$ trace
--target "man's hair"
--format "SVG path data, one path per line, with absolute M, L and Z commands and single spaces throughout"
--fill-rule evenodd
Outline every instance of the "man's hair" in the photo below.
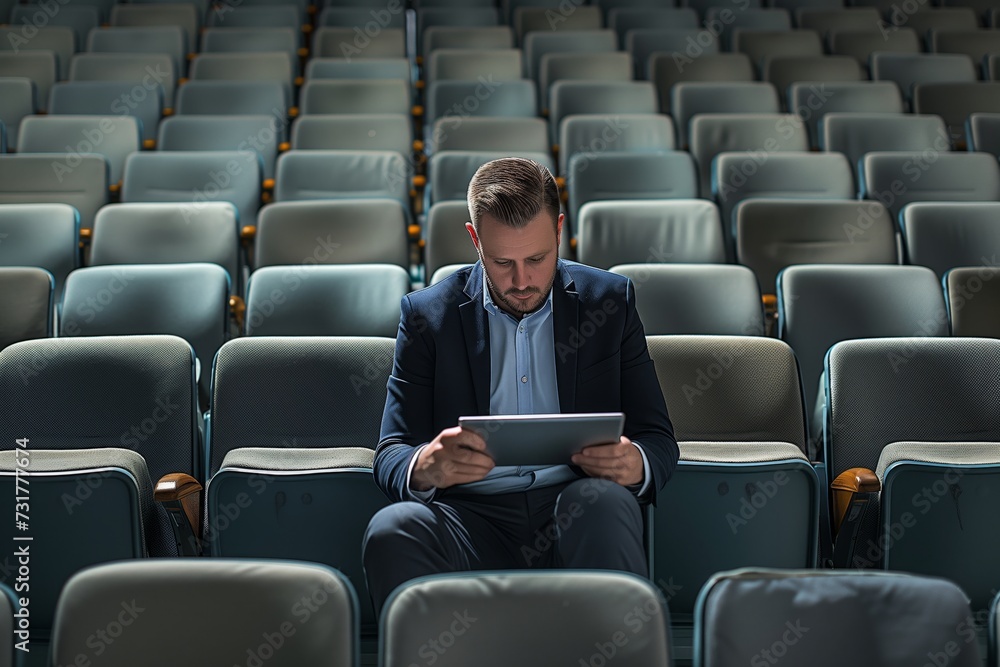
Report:
M 489 215 L 504 224 L 517 228 L 523 227 L 543 211 L 550 213 L 555 226 L 560 212 L 560 203 L 558 189 L 552 175 L 546 167 L 529 159 L 512 157 L 499 159 L 486 163 L 479 168 L 470 182 L 467 195 L 472 225 L 478 231 L 482 215 Z

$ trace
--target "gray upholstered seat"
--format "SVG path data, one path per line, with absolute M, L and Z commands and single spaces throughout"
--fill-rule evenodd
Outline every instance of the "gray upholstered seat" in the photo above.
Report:
M 725 261 L 725 249 L 718 209 L 712 202 L 693 199 L 670 200 L 636 200 L 594 201 L 581 206 L 576 225 L 577 259 L 582 263 L 606 269 L 619 264 L 660 263 L 719 263 Z
M 443 280 L 454 273 L 470 264 L 471 263 L 458 263 L 454 264 L 443 265 L 433 272 L 429 280 L 428 285 L 433 285 Z
M 37 267 L 26 266 L 22 267 L 0 267 L 0 310 L 3 314 L 0 324 L 0 349 L 19 341 L 52 336 L 53 297 L 54 279 L 48 271 Z
M 905 25 L 914 30 L 923 38 L 927 38 L 932 31 L 975 30 L 980 26 L 975 10 L 968 6 L 954 7 L 944 7 L 924 8 L 928 11 L 913 12 L 906 16 Z
M 35 101 L 40 112 L 48 110 L 50 89 L 58 79 L 56 56 L 54 52 L 45 50 L 41 51 L 22 50 L 17 52 L 0 51 L 0 77 L 19 77 L 28 78 L 33 81 L 36 92 Z
M 146 91 L 146 95 L 130 96 L 136 84 L 132 82 L 96 81 L 57 82 L 51 89 L 48 112 L 52 115 L 105 115 L 109 113 L 123 115 L 127 114 L 135 117 L 141 122 L 142 136 L 144 142 L 156 141 L 157 128 L 163 109 L 163 97 L 158 89 Z M 127 105 L 120 101 L 124 98 L 131 102 Z
M 527 80 L 516 80 L 504 82 L 500 85 L 474 80 L 446 80 L 432 83 L 427 87 L 425 117 L 425 135 L 434 145 L 433 124 L 443 118 L 453 118 L 464 122 L 467 118 L 490 117 L 534 118 L 537 112 L 537 91 L 534 83 Z
M 944 282 L 952 334 L 956 336 L 1000 338 L 1000 281 L 996 281 L 998 268 L 980 266 L 955 268 L 948 271 L 944 277 Z
M 796 25 L 802 29 L 816 30 L 825 36 L 834 30 L 870 30 L 873 25 L 877 24 L 881 17 L 876 7 L 817 7 L 807 6 L 796 10 Z
M 667 151 L 675 149 L 674 124 L 670 116 L 662 114 L 582 114 L 566 116 L 561 124 L 559 143 L 559 170 L 561 175 L 567 175 L 570 161 L 573 156 L 580 153 L 592 156 L 603 152 L 618 152 L 641 153 Z
M 628 276 L 635 286 L 637 309 L 646 335 L 694 334 L 699 335 L 764 335 L 764 321 L 760 292 L 754 275 L 747 267 L 717 264 L 626 264 L 612 267 L 610 271 Z
M 779 31 L 791 31 L 791 18 L 787 9 L 770 7 L 766 8 L 758 6 L 741 8 L 740 11 L 732 11 L 724 13 L 725 6 L 709 6 L 704 11 L 705 24 L 715 27 L 719 32 L 723 46 L 735 52 L 733 34 L 738 30 Z
M 940 83 L 919 83 L 914 86 L 913 97 L 913 107 L 915 113 L 938 115 L 942 117 L 954 142 L 959 144 L 964 136 L 965 124 L 971 114 L 978 112 L 1000 112 L 1000 82 L 978 82 L 964 83 L 942 82 Z
M 992 30 L 982 30 L 975 24 L 969 28 L 959 29 L 934 27 L 929 34 L 929 39 L 932 53 L 961 53 L 969 56 L 977 64 L 982 63 L 985 56 L 991 53 L 1000 53 L 1000 36 Z
M 606 21 L 608 28 L 616 32 L 622 45 L 626 45 L 627 51 L 628 35 L 645 30 L 680 30 L 699 29 L 699 18 L 697 12 L 689 7 L 665 7 L 659 2 L 644 3 L 640 6 L 627 3 L 620 7 L 604 4 L 607 10 Z M 669 51 L 674 50 L 669 47 L 661 50 Z
M 861 67 L 854 59 L 844 56 L 779 56 L 766 56 L 761 66 L 761 79 L 771 83 L 780 91 L 787 91 L 792 84 L 802 81 L 846 82 L 862 81 L 865 77 Z
M 819 148 L 820 142 L 818 126 L 827 112 L 884 113 L 902 114 L 904 110 L 903 103 L 898 87 L 892 82 L 823 82 L 801 81 L 791 84 L 788 93 L 788 107 L 791 112 L 797 113 L 802 117 L 808 128 L 812 147 Z
M 868 66 L 871 55 L 876 52 L 907 54 L 920 54 L 922 41 L 914 29 L 905 26 L 886 31 L 872 30 L 870 26 L 878 24 L 874 22 L 863 29 L 836 29 L 829 32 L 827 40 L 829 44 L 831 53 L 835 55 L 851 57 L 864 69 Z
M 306 149 L 367 150 L 392 151 L 405 155 L 409 154 L 413 145 L 412 122 L 410 118 L 402 114 L 387 113 L 381 114 L 358 114 L 303 115 L 295 121 L 292 127 L 291 146 L 293 150 Z
M 17 146 L 18 130 L 22 119 L 36 112 L 35 92 L 33 83 L 29 77 L 0 77 L 0 120 L 5 126 L 7 134 L 7 144 L 10 150 L 16 150 Z
M 417 661 L 421 653 L 433 656 L 438 667 L 454 667 L 480 662 L 488 655 L 490 664 L 516 664 L 532 667 L 575 664 L 603 658 L 600 648 L 608 641 L 607 652 L 623 665 L 671 665 L 670 616 L 663 598 L 647 580 L 628 574 L 612 572 L 565 571 L 561 572 L 492 572 L 442 575 L 417 579 L 402 586 L 388 599 L 380 627 L 380 656 L 383 665 L 405 665 Z M 450 628 L 453 646 L 441 651 L 427 649 L 427 637 L 441 634 L 440 628 Z M 619 644 L 609 643 L 619 636 Z
M 298 150 L 282 154 L 278 159 L 276 175 L 275 202 L 312 200 L 384 198 L 395 202 L 406 211 L 409 210 L 412 167 L 402 155 L 393 151 L 309 150 Z
M 248 0 L 240 5 L 217 5 L 213 10 L 208 12 L 207 27 L 236 27 L 247 28 L 270 27 L 285 27 L 299 30 L 305 21 L 302 8 L 293 3 L 264 6 L 256 2 L 252 3 Z
M 694 58 L 687 58 L 682 61 L 684 67 L 679 68 L 672 53 L 655 53 L 649 57 L 649 77 L 656 87 L 659 110 L 664 113 L 671 112 L 671 89 L 675 83 L 694 81 L 733 82 L 751 82 L 755 80 L 754 67 L 745 53 L 713 53 L 709 52 Z
M 880 200 L 895 217 L 907 203 L 923 201 L 1000 201 L 1000 167 L 995 157 L 986 153 L 924 152 L 875 152 L 866 154 L 862 161 L 859 183 L 862 198 Z M 904 183 L 901 193 L 898 183 Z
M 22 154 L 0 155 L 0 204 L 55 203 L 69 204 L 77 210 L 81 227 L 90 229 L 96 211 L 108 200 L 108 169 L 105 159 L 101 155 L 64 153 L 54 154 Z
M 568 80 L 555 82 L 550 89 L 549 112 L 550 136 L 553 142 L 558 140 L 562 118 L 576 114 L 621 114 L 628 113 L 651 114 L 658 112 L 654 86 L 648 82 L 624 81 L 599 81 L 593 82 Z
M 396 336 L 400 315 L 399 302 L 410 290 L 409 273 L 401 266 L 382 264 L 356 264 L 350 265 L 286 267 L 282 266 L 265 267 L 253 273 L 248 285 L 246 327 L 246 335 L 267 336 L 287 335 L 308 336 Z
M 74 31 L 77 45 L 84 45 L 89 32 L 101 25 L 104 18 L 102 8 L 97 6 L 75 4 L 70 6 L 62 5 L 60 11 L 51 14 L 47 13 L 42 14 L 47 17 L 47 27 L 68 27 Z M 17 3 L 8 14 L 4 12 L 4 16 L 9 16 L 11 25 L 24 27 L 26 19 L 29 25 L 38 14 L 39 7 L 28 4 Z
M 428 210 L 425 235 L 426 240 L 424 274 L 425 281 L 428 283 L 437 270 L 443 266 L 456 264 L 462 265 L 475 263 L 478 259 L 478 254 L 464 225 L 472 220 L 465 200 L 437 202 Z
M 128 27 L 179 26 L 184 30 L 189 48 L 195 44 L 201 22 L 194 3 L 162 3 L 150 4 L 134 3 L 129 5 L 115 5 L 111 8 L 109 24 L 114 27 Z
M 409 266 L 408 244 L 405 212 L 398 203 L 390 199 L 348 199 L 336 201 L 302 201 L 273 203 L 262 208 L 255 240 L 255 261 L 257 267 L 281 265 L 379 263 L 395 264 L 404 268 Z
M 284 114 L 290 105 L 280 82 L 258 81 L 189 81 L 178 89 L 175 112 L 178 115 L 273 115 Z
M 421 43 L 423 57 L 438 49 L 454 48 L 465 49 L 475 48 L 486 49 L 511 49 L 514 45 L 514 37 L 511 28 L 507 26 L 499 26 L 494 24 L 489 26 L 434 26 L 424 30 Z M 495 11 L 487 10 L 483 15 L 488 16 L 491 12 L 495 18 Z M 472 11 L 479 11 L 473 7 Z
M 839 112 L 826 114 L 820 122 L 820 146 L 823 151 L 843 153 L 855 169 L 859 169 L 859 163 L 864 154 L 875 151 L 926 151 L 939 152 L 949 150 L 950 141 L 945 123 L 939 116 L 889 113 L 885 114 Z
M 433 30 L 437 34 L 456 29 L 474 32 L 485 28 L 490 30 L 499 27 L 507 33 L 506 45 L 499 48 L 513 48 L 513 32 L 509 27 L 500 23 L 498 9 L 490 2 L 476 6 L 470 4 L 456 3 L 452 6 L 418 6 L 416 14 L 417 41 L 418 53 L 426 58 L 438 37 L 426 37 Z
M 294 71 L 291 58 L 287 52 L 261 52 L 259 53 L 202 53 L 192 60 L 189 69 L 189 77 L 194 81 L 220 81 L 251 80 L 255 82 L 270 81 L 280 83 L 285 93 L 285 100 L 293 100 L 293 85 Z
M 451 80 L 477 80 L 481 77 L 488 80 L 502 83 L 522 78 L 522 68 L 521 51 L 517 49 L 479 51 L 475 49 L 439 49 L 429 55 L 426 65 L 426 80 L 428 85 L 436 81 Z
M 623 36 L 624 48 L 633 56 L 636 78 L 646 80 L 650 79 L 650 63 L 653 56 L 659 53 L 683 53 L 689 46 L 689 39 L 694 40 L 702 50 L 702 54 L 717 54 L 719 50 L 718 37 L 713 33 L 697 27 L 696 14 L 689 8 L 668 8 L 653 10 L 656 16 L 662 16 L 664 12 L 683 12 L 680 16 L 693 18 L 688 27 L 680 27 L 681 23 L 668 25 L 661 28 L 645 27 L 629 28 Z M 671 21 L 674 17 L 667 13 L 666 20 Z
M 262 175 L 264 179 L 273 179 L 278 148 L 287 120 L 272 113 L 271 115 L 207 116 L 184 115 L 167 118 L 159 125 L 157 147 L 161 151 L 225 151 L 238 150 L 255 152 L 260 158 L 263 170 Z
M 88 641 L 93 645 L 94 619 L 115 619 L 111 628 L 127 626 L 113 642 L 102 643 L 101 661 L 108 667 L 122 667 L 140 662 L 151 667 L 162 667 L 175 664 L 234 664 L 265 659 L 273 667 L 313 664 L 334 667 L 356 667 L 358 659 L 357 597 L 349 582 L 332 568 L 312 563 L 185 559 L 169 561 L 142 561 L 104 565 L 81 572 L 68 582 L 57 611 L 52 659 L 61 664 L 89 654 Z M 184 639 L 163 631 L 164 626 L 174 628 Z
M 575 30 L 566 32 L 554 31 L 536 31 L 525 36 L 522 44 L 523 54 L 523 74 L 525 78 L 537 80 L 542 57 L 550 53 L 588 53 L 611 52 L 618 50 L 617 36 L 610 30 Z
M 170 55 L 178 76 L 183 76 L 186 71 L 187 57 L 189 50 L 186 33 L 180 26 L 163 25 L 165 26 L 127 27 L 117 27 L 97 28 L 90 31 L 86 40 L 86 51 L 94 53 L 164 53 Z
M 431 143 L 434 151 L 449 150 L 484 151 L 497 152 L 502 151 L 531 152 L 544 153 L 549 150 L 547 127 L 543 119 L 523 117 L 463 117 L 456 115 L 440 118 L 435 121 L 431 137 L 425 137 L 425 143 Z
M 688 126 L 692 118 L 698 114 L 726 113 L 755 114 L 777 114 L 780 110 L 780 104 L 777 92 L 771 84 L 763 82 L 681 82 L 674 85 L 671 92 L 671 114 L 677 124 L 678 144 L 685 148 L 689 143 Z
M 812 30 L 790 30 L 786 28 L 781 30 L 736 28 L 731 35 L 733 51 L 746 53 L 752 62 L 759 64 L 767 57 L 779 56 L 792 57 L 807 57 L 822 56 L 824 52 L 820 34 Z
M 736 260 L 754 270 L 764 294 L 775 294 L 777 274 L 786 267 L 799 264 L 897 264 L 896 224 L 880 202 L 817 200 L 793 200 L 760 198 L 744 200 L 735 209 Z
M 561 20 L 553 22 L 550 7 L 520 7 L 514 11 L 512 24 L 518 43 L 523 45 L 524 37 L 533 32 L 573 32 L 599 30 L 603 28 L 602 12 L 599 8 L 591 6 L 577 6 L 570 12 L 559 14 Z
M 127 58 L 111 53 L 81 53 L 75 55 L 70 64 L 69 81 L 118 81 L 135 83 L 153 81 L 163 90 L 164 106 L 172 109 L 177 77 L 172 59 L 169 54 L 141 53 L 130 54 Z
M 521 157 L 531 159 L 541 164 L 554 173 L 554 163 L 548 153 L 541 153 L 502 151 L 495 152 L 479 151 L 462 151 L 450 150 L 436 153 L 430 159 L 428 170 L 429 176 L 429 187 L 427 193 L 428 207 L 440 201 L 457 200 L 465 200 L 469 183 L 478 168 L 490 161 L 506 157 Z
M 121 199 L 123 203 L 144 202 L 188 202 L 194 204 L 213 202 L 228 202 L 237 207 L 242 225 L 254 225 L 260 203 L 262 179 L 261 161 L 256 152 L 231 150 L 227 151 L 181 151 L 132 153 L 126 160 Z
M 356 44 L 357 35 L 352 27 L 341 27 L 324 26 L 317 28 L 313 36 L 311 53 L 315 53 L 319 57 L 333 57 L 362 58 L 366 57 L 385 58 L 406 57 L 405 28 L 382 28 L 373 37 L 367 35 L 362 48 Z
M 409 82 L 411 76 L 407 59 L 403 58 L 378 58 L 348 59 L 347 58 L 310 58 L 306 65 L 305 74 L 306 80 L 319 79 L 400 79 Z
M 912 203 L 904 207 L 900 215 L 904 243 L 909 263 L 931 267 L 940 278 L 951 268 L 978 266 L 995 267 L 998 263 L 997 254 L 1000 250 L 1000 228 L 997 217 L 1000 213 L 1000 202 L 935 202 L 929 201 Z
M 549 107 L 549 93 L 552 84 L 560 80 L 627 81 L 632 80 L 633 68 L 632 60 L 628 53 L 620 52 L 600 52 L 588 53 L 550 53 L 543 56 L 540 63 L 537 79 L 539 90 L 538 98 L 541 110 L 545 113 Z
M 117 187 L 122 179 L 125 160 L 129 154 L 139 151 L 142 145 L 141 124 L 134 116 L 29 116 L 22 119 L 18 147 L 21 153 L 65 153 L 68 147 L 80 153 L 94 153 L 104 156 L 108 164 L 110 184 Z
M 969 115 L 966 127 L 966 133 L 967 147 L 969 151 L 986 152 L 1000 157 L 1000 113 L 981 113 L 977 112 Z
M 79 265 L 79 215 L 73 207 L 65 204 L 6 204 L 0 206 L 0 266 L 9 267 L 33 266 L 45 269 L 54 277 L 54 301 L 59 302 L 66 276 Z
M 297 74 L 299 69 L 299 56 L 298 51 L 301 41 L 301 31 L 291 27 L 243 27 L 207 28 L 201 34 L 201 52 L 227 53 L 236 52 L 273 52 L 282 51 L 288 53 L 292 60 L 293 67 Z
M 25 30 L 24 24 L 16 26 L 9 26 L 0 28 L 0 51 L 12 51 L 17 52 L 26 46 L 24 42 L 30 42 L 31 50 L 45 50 L 56 53 L 58 76 L 59 80 L 65 80 L 68 76 L 70 60 L 76 50 L 76 35 L 72 28 L 64 26 L 48 26 L 31 30 Z M 8 12 L 2 14 L 5 18 L 9 16 Z M 30 39 L 26 39 L 26 35 L 30 35 Z
M 698 667 L 734 667 L 756 661 L 767 663 L 767 656 L 776 661 L 786 656 L 796 664 L 836 664 L 846 662 L 859 667 L 907 667 L 937 658 L 954 667 L 977 667 L 982 665 L 968 600 L 956 585 L 941 579 L 894 573 L 861 573 L 846 571 L 746 570 L 718 573 L 704 588 L 698 614 L 694 664 Z
M 905 99 L 911 100 L 914 84 L 941 83 L 974 82 L 978 79 L 973 61 L 967 56 L 960 54 L 926 54 L 894 53 L 875 51 L 870 58 L 871 79 L 876 80 L 890 80 L 898 84 Z

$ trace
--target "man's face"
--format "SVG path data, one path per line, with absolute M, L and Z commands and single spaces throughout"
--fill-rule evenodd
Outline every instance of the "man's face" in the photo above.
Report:
M 547 299 L 555 277 L 563 215 L 554 224 L 548 212 L 543 211 L 522 228 L 512 228 L 485 214 L 480 221 L 478 235 L 470 222 L 466 225 L 485 268 L 488 285 L 494 304 L 515 317 L 521 317 L 540 308 Z

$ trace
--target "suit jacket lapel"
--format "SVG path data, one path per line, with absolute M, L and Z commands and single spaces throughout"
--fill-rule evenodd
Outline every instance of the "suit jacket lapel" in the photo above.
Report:
M 459 310 L 466 344 L 466 348 L 477 406 L 480 415 L 490 415 L 490 388 L 491 374 L 490 335 L 486 311 L 482 305 L 484 288 L 481 263 L 477 263 L 472 269 L 464 291 L 470 300 L 460 305 Z
M 560 408 L 561 413 L 575 412 L 575 401 L 577 362 L 577 347 L 571 344 L 571 331 L 579 331 L 579 297 L 572 279 L 563 262 L 559 259 L 556 278 L 553 284 L 553 328 L 555 347 L 555 358 Z

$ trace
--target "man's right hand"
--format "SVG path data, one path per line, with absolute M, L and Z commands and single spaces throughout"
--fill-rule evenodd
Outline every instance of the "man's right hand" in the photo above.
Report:
M 410 485 L 413 490 L 424 491 L 434 488 L 446 488 L 454 485 L 478 481 L 484 478 L 495 465 L 488 454 L 484 440 L 475 432 L 464 430 L 459 426 L 443 430 L 437 437 L 421 450 L 411 474 Z

